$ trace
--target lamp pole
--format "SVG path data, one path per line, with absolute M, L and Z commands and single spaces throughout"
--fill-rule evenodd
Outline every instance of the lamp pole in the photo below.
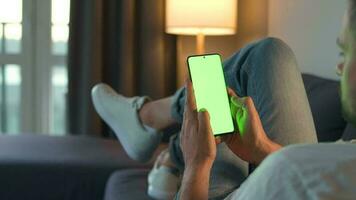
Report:
M 205 36 L 201 31 L 196 37 L 196 53 L 199 54 L 204 54 L 205 50 Z

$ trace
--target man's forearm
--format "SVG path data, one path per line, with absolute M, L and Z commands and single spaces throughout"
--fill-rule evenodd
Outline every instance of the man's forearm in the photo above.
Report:
M 193 199 L 200 200 L 204 200 L 208 199 L 209 180 L 210 176 L 211 165 L 203 165 L 201 166 L 189 166 L 185 169 L 183 177 L 180 195 L 180 199 L 183 200 L 188 200 Z

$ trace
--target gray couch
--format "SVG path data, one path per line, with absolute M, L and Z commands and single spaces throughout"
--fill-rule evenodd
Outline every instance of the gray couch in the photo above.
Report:
M 142 165 L 129 159 L 117 141 L 108 139 L 104 139 L 74 136 L 58 137 L 42 136 L 25 134 L 20 136 L 0 136 L 0 199 L 5 200 L 27 200 L 25 199 L 38 200 L 44 199 L 53 200 L 60 200 L 71 199 L 86 200 L 103 199 L 106 183 L 111 174 L 116 170 L 131 169 L 147 169 L 151 164 Z
M 150 199 L 146 194 L 147 183 L 146 178 L 152 163 L 142 164 L 130 160 L 124 152 L 120 144 L 116 140 L 73 136 L 55 137 L 24 134 L 19 136 L 0 136 L 0 199 L 12 200 L 41 199 L 61 200 L 68 199 L 88 200 L 101 199 L 111 200 L 126 199 Z M 341 138 L 348 139 L 355 138 L 356 130 L 342 119 L 337 82 L 324 79 L 309 75 L 303 75 L 304 80 L 316 127 L 319 141 L 334 141 Z

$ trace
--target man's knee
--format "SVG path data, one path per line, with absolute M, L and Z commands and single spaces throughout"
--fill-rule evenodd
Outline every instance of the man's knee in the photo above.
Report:
M 269 37 L 265 38 L 260 41 L 261 45 L 269 46 L 284 47 L 288 46 L 284 41 L 278 38 L 272 37 Z
M 269 37 L 260 41 L 255 45 L 252 53 L 254 58 L 258 59 L 254 61 L 257 64 L 254 66 L 258 67 L 258 70 L 262 70 L 265 73 L 277 73 L 277 71 L 281 73 L 282 71 L 289 70 L 293 67 L 297 66 L 296 58 L 293 52 L 289 46 L 285 42 L 277 38 Z
M 259 60 L 264 62 L 270 60 L 272 63 L 277 61 L 280 59 L 290 59 L 295 60 L 295 58 L 294 54 L 289 46 L 282 40 L 278 38 L 272 37 L 267 37 L 265 38 L 260 40 L 254 43 L 249 44 L 239 51 L 235 53 L 232 57 L 237 56 L 239 56 L 235 58 L 244 58 L 243 54 L 244 55 L 247 54 L 252 55 L 254 61 Z M 229 64 L 233 59 L 229 59 L 225 64 Z
M 264 39 L 260 40 L 256 46 L 258 52 L 259 51 L 265 53 L 267 53 L 267 55 L 272 55 L 281 54 L 285 55 L 286 54 L 291 54 L 292 52 L 290 47 L 282 40 L 278 38 L 270 37 L 268 37 Z

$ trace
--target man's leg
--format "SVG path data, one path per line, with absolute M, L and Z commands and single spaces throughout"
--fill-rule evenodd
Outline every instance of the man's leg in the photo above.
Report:
M 95 109 L 102 118 L 112 129 L 130 158 L 143 162 L 150 160 L 160 142 L 163 130 L 178 123 L 171 115 L 171 108 L 172 98 L 170 97 L 152 101 L 147 97 L 126 97 L 117 93 L 108 85 L 102 83 L 96 85 L 92 90 L 92 98 Z M 171 160 L 168 151 L 164 150 L 156 160 L 153 168 L 150 172 L 148 178 L 148 194 L 152 197 L 159 199 L 167 199 L 172 198 L 177 191 L 180 183 L 180 176 Z
M 165 98 L 145 103 L 139 111 L 139 118 L 142 122 L 143 124 L 152 128 L 160 132 L 161 131 L 165 129 L 178 123 L 171 115 L 171 104 L 174 99 L 172 98 L 174 97 L 168 97 L 166 98 Z
M 250 96 L 253 100 L 260 117 L 265 130 L 270 139 L 282 145 L 287 145 L 297 143 L 316 143 L 317 141 L 315 129 L 305 90 L 300 73 L 298 69 L 295 57 L 290 48 L 280 40 L 272 38 L 268 38 L 247 46 L 224 62 L 224 72 L 227 85 L 233 89 L 240 96 Z M 178 121 L 182 120 L 185 97 L 185 89 L 179 90 L 172 104 L 172 116 Z M 171 159 L 180 167 L 184 165 L 179 143 L 178 135 L 170 144 Z M 213 172 L 224 166 L 218 163 L 224 163 L 224 159 L 219 161 L 220 156 L 226 154 L 233 154 L 227 150 L 225 145 L 219 145 L 218 150 L 224 149 L 220 155 L 218 151 L 217 160 L 212 168 Z M 239 186 L 241 179 L 224 190 L 227 191 Z M 223 195 L 223 192 L 217 191 L 214 194 L 210 193 L 210 196 L 216 196 Z M 246 165 L 241 166 L 239 172 L 244 172 Z M 215 186 L 214 177 L 211 181 L 211 185 Z M 240 162 L 235 165 L 241 165 Z
M 311 112 L 306 93 L 299 69 L 294 55 L 292 51 L 285 43 L 278 39 L 272 38 L 268 38 L 257 43 L 251 45 L 241 50 L 241 52 L 236 54 L 224 63 L 224 71 L 227 83 L 234 90 L 241 96 L 250 96 L 254 101 L 257 110 L 259 114 L 265 130 L 269 138 L 282 145 L 286 145 L 298 143 L 317 143 L 317 138 Z
M 139 97 L 126 97 L 117 93 L 108 85 L 101 83 L 92 88 L 92 101 L 97 112 L 104 121 L 109 125 L 116 135 L 129 157 L 135 160 L 143 162 L 150 160 L 160 142 L 162 134 L 161 130 L 177 123 L 170 115 L 171 103 L 171 98 L 166 98 L 155 101 L 151 101 L 147 96 Z

